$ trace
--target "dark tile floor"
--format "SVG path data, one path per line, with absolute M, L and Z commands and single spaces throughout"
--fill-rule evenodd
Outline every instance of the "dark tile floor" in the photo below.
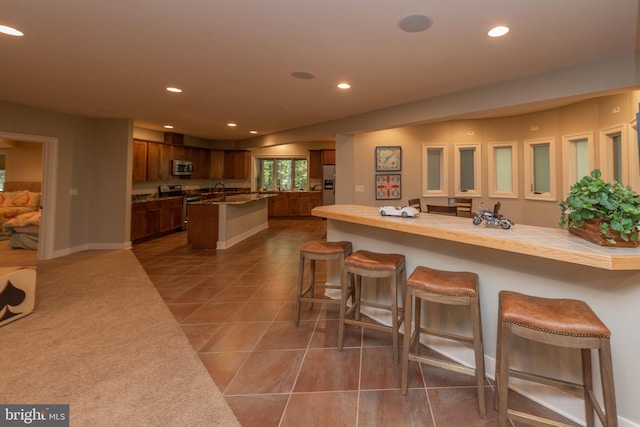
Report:
M 185 231 L 133 246 L 133 250 L 172 312 L 243 426 L 443 426 L 497 426 L 497 413 L 492 409 L 493 383 L 487 382 L 487 420 L 479 418 L 473 377 L 412 363 L 410 367 L 410 388 L 406 397 L 400 394 L 400 368 L 393 365 L 390 335 L 353 326 L 347 329 L 343 352 L 336 350 L 338 313 L 334 305 L 303 307 L 300 326 L 294 324 L 295 287 L 298 268 L 298 249 L 305 241 L 324 236 L 324 221 L 315 218 L 271 219 L 268 229 L 226 250 L 192 250 L 187 243 Z M 511 406 L 549 416 L 549 411 L 515 394 Z M 324 270 L 319 268 L 319 280 L 323 279 Z

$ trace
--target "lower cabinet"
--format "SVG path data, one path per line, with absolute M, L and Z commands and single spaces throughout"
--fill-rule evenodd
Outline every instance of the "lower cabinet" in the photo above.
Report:
M 150 202 L 143 202 L 132 204 L 131 229 L 131 241 L 141 240 L 153 235 L 158 234 L 160 229 L 160 201 L 152 201 Z
M 181 198 L 174 199 L 170 199 L 161 201 L 160 214 L 160 233 L 182 228 L 182 217 L 183 203 Z
M 172 198 L 170 199 L 133 203 L 131 209 L 132 209 L 131 220 L 131 242 L 137 242 L 142 241 L 172 231 L 182 229 L 182 198 Z
M 286 192 L 284 193 L 279 193 L 277 196 L 269 198 L 268 205 L 268 215 L 273 217 L 282 216 L 310 216 L 313 208 L 321 205 L 322 195 L 318 192 Z

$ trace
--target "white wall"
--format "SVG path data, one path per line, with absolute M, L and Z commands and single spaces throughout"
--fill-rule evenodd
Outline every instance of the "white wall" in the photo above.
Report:
M 123 208 L 129 202 L 130 188 L 124 183 L 131 174 L 131 167 L 127 159 L 130 155 L 131 124 L 129 120 L 109 120 L 91 119 L 34 108 L 0 100 L 0 133 L 23 135 L 19 140 L 43 141 L 45 156 L 51 163 L 44 168 L 51 175 L 42 177 L 45 188 L 47 180 L 54 183 L 50 191 L 42 195 L 47 199 L 43 209 L 43 222 L 46 215 L 54 221 L 44 237 L 50 246 L 53 257 L 91 248 L 124 247 L 130 224 Z M 58 149 L 55 153 L 47 152 L 47 144 Z M 78 194 L 72 195 L 72 190 Z

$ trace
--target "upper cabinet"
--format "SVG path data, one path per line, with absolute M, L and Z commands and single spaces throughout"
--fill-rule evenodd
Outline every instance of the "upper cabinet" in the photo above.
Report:
M 192 179 L 209 179 L 210 171 L 211 160 L 210 155 L 210 150 L 202 148 L 192 148 L 192 154 L 191 159 L 193 162 L 193 172 Z
M 172 160 L 189 160 L 193 162 L 193 174 L 185 178 L 204 180 L 211 179 L 248 179 L 250 175 L 250 151 L 244 150 L 212 150 L 205 148 L 180 145 L 170 145 L 165 143 L 140 140 L 134 139 L 132 146 L 133 167 L 132 172 L 134 183 L 144 182 L 167 181 L 172 178 Z
M 335 150 L 309 150 L 309 178 L 314 179 L 323 177 L 323 165 L 334 165 L 336 156 L 335 155 Z
M 323 175 L 322 162 L 322 150 L 309 150 L 309 164 L 308 168 L 309 172 L 309 178 L 313 179 L 316 178 L 320 179 Z
M 250 175 L 250 152 L 243 150 L 229 150 L 224 152 L 224 165 L 223 178 L 228 179 L 248 179 Z
M 133 169 L 132 167 L 133 182 L 143 182 L 147 180 L 147 143 L 144 141 L 134 140 L 133 143 Z
M 210 168 L 209 179 L 222 179 L 224 172 L 224 151 L 220 150 L 211 150 L 210 153 Z
M 336 155 L 336 154 L 335 150 L 322 150 L 322 164 L 325 165 L 335 165 Z
M 171 176 L 172 146 L 165 144 L 151 142 L 147 142 L 147 181 L 160 181 L 169 179 Z

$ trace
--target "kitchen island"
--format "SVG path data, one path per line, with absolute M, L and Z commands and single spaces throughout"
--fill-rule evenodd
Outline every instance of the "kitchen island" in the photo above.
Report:
M 640 342 L 637 338 L 637 327 L 640 323 L 640 248 L 607 248 L 598 246 L 571 235 L 565 230 L 516 224 L 508 230 L 473 224 L 470 218 L 455 217 L 421 213 L 415 218 L 381 217 L 377 207 L 350 205 L 333 205 L 314 208 L 312 215 L 327 219 L 327 240 L 351 240 L 354 250 L 365 249 L 380 252 L 405 254 L 408 275 L 419 265 L 445 270 L 476 272 L 480 278 L 480 294 L 487 375 L 493 377 L 497 328 L 498 294 L 500 290 L 510 290 L 543 297 L 580 299 L 588 303 L 612 332 L 613 364 L 619 422 L 621 426 L 640 426 L 640 407 L 635 403 L 640 391 L 640 370 L 635 359 L 640 350 Z M 516 339 L 519 357 L 515 362 L 517 367 L 572 381 L 580 381 L 581 373 L 575 362 L 580 354 L 574 350 L 555 348 Z M 583 402 L 575 397 L 541 386 L 514 381 L 512 386 L 525 395 L 535 395 L 540 403 L 578 422 L 584 422 Z M 468 334 L 465 311 L 443 310 L 431 303 L 422 315 L 433 326 Z M 429 338 L 425 343 L 444 354 L 463 363 L 473 366 L 473 353 L 467 349 L 436 338 Z M 369 299 L 389 300 L 388 288 L 373 285 L 367 289 Z M 329 282 L 338 284 L 340 279 L 337 265 L 331 265 L 327 277 Z M 391 321 L 381 313 L 372 311 L 366 314 L 386 324 Z
M 189 204 L 189 211 L 187 233 L 187 242 L 195 249 L 226 249 L 251 236 L 263 230 L 268 228 L 268 220 L 267 199 L 274 194 L 263 194 L 249 193 L 247 194 L 238 194 L 200 201 Z

